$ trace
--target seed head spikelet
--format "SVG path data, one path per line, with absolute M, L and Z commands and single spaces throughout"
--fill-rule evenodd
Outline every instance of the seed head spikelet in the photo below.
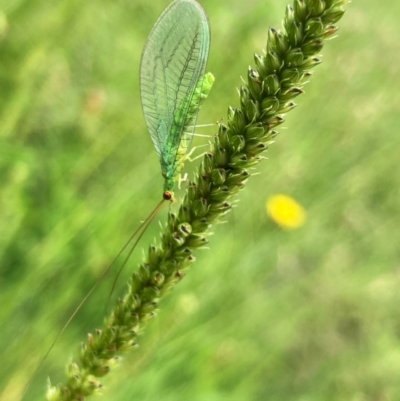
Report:
M 342 17 L 347 0 L 295 0 L 293 6 L 287 6 L 282 31 L 270 28 L 268 32 L 268 41 L 265 54 L 254 56 L 255 66 L 248 69 L 247 84 L 239 88 L 240 104 L 239 108 L 228 107 L 227 123 L 219 125 L 218 131 L 210 151 L 205 154 L 195 177 L 188 185 L 187 191 L 177 213 L 170 213 L 159 244 L 149 246 L 146 259 L 132 276 L 127 293 L 117 304 L 111 314 L 105 321 L 104 328 L 88 336 L 80 351 L 78 363 L 68 365 L 66 383 L 48 388 L 48 400 L 55 401 L 83 400 L 102 388 L 99 379 L 110 371 L 118 357 L 136 346 L 139 334 L 146 322 L 154 317 L 160 300 L 165 295 L 183 278 L 188 268 L 195 260 L 194 251 L 206 245 L 210 226 L 231 210 L 233 198 L 245 185 L 251 175 L 250 170 L 262 160 L 262 154 L 277 135 L 275 128 L 283 122 L 285 114 L 296 106 L 294 99 L 303 93 L 302 87 L 308 82 L 311 76 L 310 70 L 321 62 L 319 54 L 325 41 L 333 36 L 337 30 L 334 24 Z

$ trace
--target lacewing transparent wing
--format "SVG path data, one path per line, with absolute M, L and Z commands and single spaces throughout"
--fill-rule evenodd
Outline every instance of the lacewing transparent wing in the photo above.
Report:
M 140 69 L 140 87 L 143 112 L 154 146 L 160 160 L 162 173 L 165 179 L 164 194 L 173 190 L 174 182 L 182 164 L 182 159 L 187 153 L 191 144 L 193 131 L 201 101 L 206 97 L 212 85 L 214 79 L 210 73 L 204 76 L 210 45 L 210 29 L 207 17 L 202 7 L 195 0 L 175 0 L 162 14 L 153 27 L 143 51 Z

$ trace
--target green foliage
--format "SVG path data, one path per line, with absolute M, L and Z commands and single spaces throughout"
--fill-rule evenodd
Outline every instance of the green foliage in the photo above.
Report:
M 197 252 L 197 260 L 185 280 L 163 302 L 159 317 L 148 325 L 138 350 L 131 353 L 107 380 L 106 396 L 111 399 L 214 400 L 388 400 L 400 398 L 397 351 L 399 344 L 398 289 L 398 165 L 399 123 L 394 107 L 397 97 L 398 55 L 392 50 L 397 43 L 399 6 L 394 2 L 380 9 L 378 3 L 367 0 L 361 4 L 354 3 L 343 21 L 339 39 L 330 43 L 299 107 L 288 117 L 286 130 L 269 152 L 270 160 L 258 167 L 264 174 L 252 177 L 227 225 L 214 227 L 215 236 L 209 238 L 211 251 Z M 159 200 L 162 178 L 141 115 L 137 86 L 140 52 L 152 23 L 166 5 L 146 2 L 63 1 L 55 2 L 14 0 L 0 3 L 6 23 L 0 18 L 0 43 L 2 59 L 0 66 L 0 112 L 1 236 L 1 337 L 3 341 L 0 374 L 1 400 L 16 400 L 22 387 L 68 315 L 139 222 Z M 250 6 L 235 2 L 203 2 L 210 17 L 213 37 L 209 68 L 217 80 L 200 116 L 205 121 L 219 120 L 227 104 L 239 105 L 233 87 L 238 85 L 253 52 L 265 46 L 267 25 L 278 25 L 286 2 L 252 2 Z M 42 399 L 49 372 L 54 383 L 62 380 L 62 368 L 88 330 L 101 326 L 103 303 L 110 287 L 106 283 L 83 309 L 35 379 L 25 399 Z M 288 193 L 303 203 L 308 213 L 308 222 L 302 229 L 288 233 L 274 228 L 263 213 L 266 196 L 278 192 Z M 263 110 L 282 107 L 273 97 L 276 81 L 269 77 L 266 85 L 272 97 L 263 103 Z M 225 182 L 226 172 L 213 170 L 213 182 Z M 149 243 L 158 231 L 155 226 L 142 244 Z M 291 61 L 298 64 L 300 55 L 293 51 Z M 130 264 L 131 272 L 140 260 L 140 254 Z M 267 61 L 270 66 L 275 64 L 278 54 Z M 318 32 L 318 23 L 312 23 L 309 29 Z M 257 75 L 250 74 L 249 81 L 257 83 Z M 288 70 L 288 79 L 297 73 Z M 308 52 L 320 45 L 314 42 Z M 234 147 L 242 148 L 240 138 Z

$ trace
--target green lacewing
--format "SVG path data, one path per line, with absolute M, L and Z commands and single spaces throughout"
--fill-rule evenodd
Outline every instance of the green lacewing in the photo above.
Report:
M 81 307 L 134 238 L 138 236 L 118 272 L 113 284 L 111 294 L 121 272 L 143 234 L 165 200 L 172 200 L 174 185 L 178 178 L 191 145 L 199 108 L 210 92 L 214 79 L 211 73 L 204 74 L 208 57 L 210 42 L 210 29 L 207 17 L 202 7 L 195 0 L 175 0 L 161 15 L 153 27 L 143 51 L 140 68 L 140 91 L 144 116 L 156 151 L 159 157 L 164 183 L 163 199 L 129 239 L 111 263 L 103 272 L 60 331 L 23 389 L 24 394 L 36 373 L 40 368 L 58 340 Z
M 201 103 L 208 95 L 215 79 L 211 73 L 204 74 L 208 57 L 210 42 L 210 28 L 206 14 L 202 7 L 194 0 L 175 0 L 161 15 L 153 27 L 143 51 L 140 68 L 140 88 L 143 112 L 152 141 L 159 158 L 164 182 L 164 189 L 163 196 L 164 200 L 172 200 L 174 184 L 182 169 L 185 158 L 190 148 L 193 136 L 193 131 Z

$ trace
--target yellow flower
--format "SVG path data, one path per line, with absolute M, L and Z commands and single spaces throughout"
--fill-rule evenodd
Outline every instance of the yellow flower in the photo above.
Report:
M 274 195 L 267 199 L 266 205 L 266 209 L 267 213 L 272 220 L 278 225 L 282 228 L 290 230 L 291 229 L 295 229 L 301 227 L 304 223 L 306 219 L 306 213 L 303 207 L 292 198 L 288 196 L 282 194 Z

